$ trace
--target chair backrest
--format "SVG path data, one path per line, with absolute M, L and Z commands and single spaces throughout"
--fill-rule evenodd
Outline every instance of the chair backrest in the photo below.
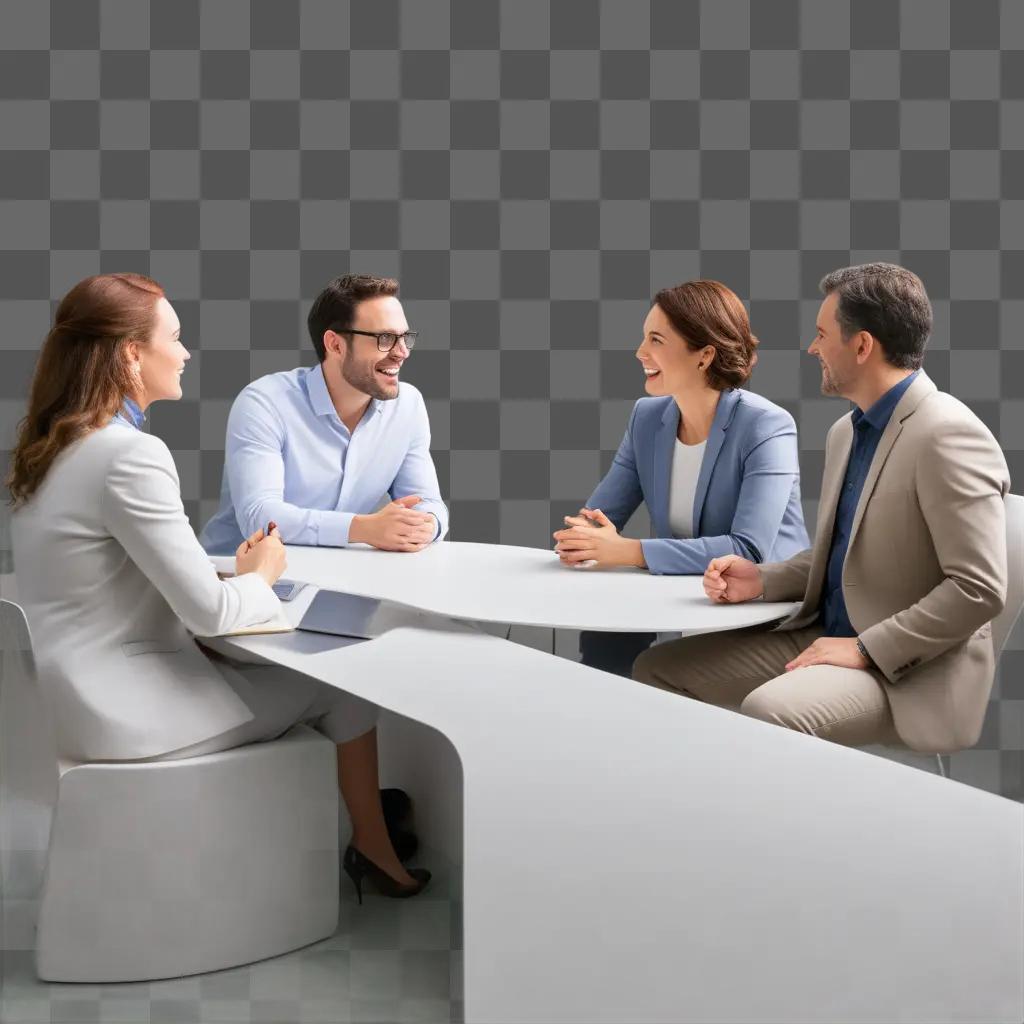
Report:
M 26 616 L 22 608 L 10 600 L 0 599 L 0 639 L 2 639 L 2 649 L 5 655 L 17 653 L 25 663 L 34 681 L 35 667 L 30 632 Z
M 9 600 L 0 600 L 0 883 L 6 900 L 34 900 L 41 888 L 53 809 L 56 803 L 58 782 L 58 763 L 49 709 L 38 686 L 29 626 L 22 608 Z M 29 937 L 4 927 L 0 939 L 4 948 L 16 949 L 31 948 Z
M 1009 494 L 1005 498 L 1007 539 L 1008 581 L 1006 602 L 1003 611 L 991 622 L 995 654 L 998 659 L 1024 606 L 1024 496 Z

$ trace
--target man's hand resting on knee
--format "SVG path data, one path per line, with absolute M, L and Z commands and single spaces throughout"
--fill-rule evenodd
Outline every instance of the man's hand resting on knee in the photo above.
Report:
M 820 637 L 785 666 L 786 672 L 813 665 L 826 665 L 859 669 L 866 669 L 870 667 L 857 645 L 857 637 Z
M 711 601 L 717 603 L 739 603 L 755 599 L 763 595 L 763 586 L 759 570 L 754 562 L 736 555 L 728 555 L 713 559 L 709 563 L 703 577 L 703 584 L 705 592 Z
M 354 516 L 349 530 L 349 542 L 354 543 L 366 543 L 383 550 L 398 551 L 419 551 L 431 543 L 437 533 L 437 521 L 431 513 L 418 511 L 412 508 L 423 500 L 419 495 L 409 495 L 394 500 L 373 514 Z

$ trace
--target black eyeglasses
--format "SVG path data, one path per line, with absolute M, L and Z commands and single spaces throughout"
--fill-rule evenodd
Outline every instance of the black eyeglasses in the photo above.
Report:
M 417 331 L 408 331 L 403 334 L 398 334 L 391 332 L 372 332 L 350 329 L 339 333 L 358 335 L 376 338 L 379 352 L 388 354 L 398 341 L 403 341 L 406 348 L 409 352 L 414 348 L 418 335 Z

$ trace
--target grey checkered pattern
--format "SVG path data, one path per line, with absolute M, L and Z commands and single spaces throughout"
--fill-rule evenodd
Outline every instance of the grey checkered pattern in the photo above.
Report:
M 10 1024 L 58 1021 L 68 1024 L 235 1024 L 255 1022 L 266 1024 L 340 1024 L 347 1021 L 431 1024 L 462 1020 L 461 877 L 434 851 L 424 851 L 435 873 L 428 890 L 414 900 L 392 900 L 370 894 L 359 907 L 347 879 L 343 878 L 340 926 L 333 937 L 287 955 L 243 967 L 198 976 L 146 983 L 100 985 L 50 984 L 37 980 L 30 951 L 0 952 L 0 1021 Z
M 314 360 L 303 322 L 310 300 L 328 279 L 348 269 L 397 275 L 410 321 L 423 335 L 406 374 L 427 396 L 439 476 L 452 508 L 452 539 L 544 546 L 563 513 L 577 508 L 609 462 L 642 384 L 633 353 L 652 291 L 697 276 L 720 278 L 747 299 L 762 349 L 751 387 L 790 409 L 799 423 L 806 515 L 813 522 L 820 484 L 825 430 L 845 407 L 820 395 L 818 364 L 805 356 L 825 270 L 870 259 L 898 260 L 922 274 L 935 305 L 936 327 L 925 366 L 935 383 L 967 402 L 1002 441 L 1018 491 L 1024 478 L 1024 27 L 1024 6 L 1015 0 L 427 0 L 55 0 L 0 2 L 0 316 L 0 448 L 7 447 L 53 301 L 87 273 L 126 269 L 152 274 L 167 288 L 193 352 L 182 401 L 154 406 L 150 422 L 176 455 L 188 512 L 198 529 L 215 508 L 222 467 L 225 419 L 233 396 L 252 378 Z M 979 746 L 952 759 L 954 776 L 1017 799 L 1024 797 L 1024 640 L 1011 641 Z

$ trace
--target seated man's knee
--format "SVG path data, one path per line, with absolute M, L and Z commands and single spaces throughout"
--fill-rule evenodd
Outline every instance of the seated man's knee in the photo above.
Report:
M 740 711 L 743 715 L 773 724 L 789 728 L 794 727 L 792 714 L 785 701 L 779 695 L 772 692 L 772 688 L 768 684 L 764 684 L 747 695 L 740 704 Z
M 782 725 L 780 715 L 783 711 L 778 700 L 768 692 L 764 692 L 765 686 L 760 686 L 755 690 L 753 690 L 744 697 L 739 707 L 739 713 L 749 718 L 756 718 L 764 722 L 770 722 L 774 725 Z
M 653 645 L 637 657 L 633 664 L 632 676 L 634 680 L 650 685 L 682 692 L 684 681 L 699 670 L 704 657 L 711 652 L 705 636 L 693 636 Z

